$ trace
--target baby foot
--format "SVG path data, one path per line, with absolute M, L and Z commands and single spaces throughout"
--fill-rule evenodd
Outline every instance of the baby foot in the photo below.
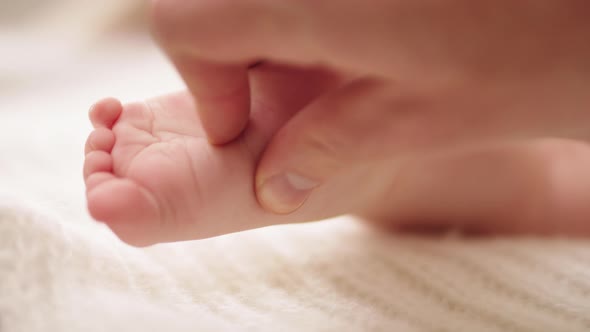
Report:
M 258 212 L 256 202 L 252 197 L 249 179 L 253 173 L 254 153 L 243 139 L 230 146 L 219 148 L 209 144 L 202 129 L 190 97 L 185 94 L 177 94 L 123 107 L 116 99 L 106 99 L 96 104 L 91 111 L 90 118 L 95 129 L 88 139 L 86 147 L 85 175 L 89 211 L 93 217 L 108 224 L 123 240 L 136 245 L 198 237 L 206 237 L 257 226 L 240 223 L 233 224 L 245 211 Z M 199 231 L 187 233 L 187 225 L 193 226 Z
M 254 103 L 251 123 L 245 133 L 233 143 L 220 147 L 210 145 L 206 138 L 191 98 L 186 92 L 123 106 L 115 99 L 106 99 L 96 104 L 89 113 L 94 129 L 87 140 L 84 170 L 89 211 L 94 218 L 105 223 L 122 239 L 131 244 L 140 246 L 163 242 L 202 238 L 280 223 L 314 220 L 342 213 L 339 209 L 326 205 L 320 200 L 289 216 L 279 216 L 265 212 L 258 204 L 254 191 L 254 174 L 257 161 L 267 142 L 281 125 L 316 94 L 331 85 L 332 79 L 314 79 L 311 85 L 308 72 L 300 75 L 280 73 L 260 72 L 259 76 L 268 75 L 259 85 L 254 79 L 252 88 L 264 92 L 253 96 Z M 289 84 L 279 84 L 283 76 L 289 77 Z

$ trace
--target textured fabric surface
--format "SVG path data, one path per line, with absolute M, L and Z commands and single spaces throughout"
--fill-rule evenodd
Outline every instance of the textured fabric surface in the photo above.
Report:
M 0 332 L 75 331 L 467 331 L 590 331 L 590 242 L 561 239 L 467 239 L 456 236 L 429 238 L 387 236 L 369 231 L 348 217 L 313 224 L 274 227 L 201 241 L 135 249 L 122 244 L 102 226 L 91 221 L 85 210 L 81 169 L 84 138 L 90 129 L 86 122 L 86 109 L 93 100 L 111 93 L 128 101 L 181 87 L 176 76 L 153 51 L 126 42 L 114 52 L 94 50 L 73 66 L 78 69 L 67 75 L 57 72 L 0 94 Z

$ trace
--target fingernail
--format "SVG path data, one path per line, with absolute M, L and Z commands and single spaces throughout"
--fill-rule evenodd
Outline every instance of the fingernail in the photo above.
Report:
M 287 172 L 274 176 L 263 182 L 258 191 L 259 199 L 265 207 L 277 213 L 286 214 L 293 212 L 303 205 L 312 192 L 320 183 L 294 173 Z

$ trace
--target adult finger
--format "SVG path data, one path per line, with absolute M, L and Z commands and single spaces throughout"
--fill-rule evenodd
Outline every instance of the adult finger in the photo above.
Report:
M 177 69 L 195 100 L 204 129 L 210 141 L 215 144 L 223 144 L 233 140 L 243 131 L 248 122 L 250 107 L 250 91 L 248 77 L 248 63 L 225 63 L 202 59 L 197 51 L 199 45 L 193 45 L 193 40 L 187 36 L 193 27 L 187 26 L 187 22 L 178 19 L 186 14 L 192 14 L 195 9 L 193 5 L 198 1 L 183 1 L 165 0 L 163 1 L 153 1 L 152 12 L 152 28 L 154 36 Z
M 368 74 L 383 75 L 418 84 L 444 86 L 451 80 L 471 78 L 481 82 L 482 75 L 488 81 L 508 75 L 513 79 L 529 79 L 533 75 L 548 75 L 574 68 L 587 68 L 590 49 L 586 42 L 590 28 L 586 16 L 587 3 L 583 1 L 532 3 L 528 1 L 476 2 L 465 0 L 440 2 L 436 1 L 374 1 L 370 5 L 358 0 L 329 1 L 215 0 L 153 0 L 153 21 L 156 34 L 168 49 L 193 57 L 231 63 L 247 63 L 263 58 L 285 63 L 307 64 L 319 62 Z
M 457 151 L 411 161 L 398 168 L 398 172 L 387 193 L 368 208 L 369 221 L 386 227 L 417 230 L 458 228 L 479 233 L 502 233 L 555 234 L 582 236 L 590 235 L 590 208 L 586 199 L 590 192 L 590 146 L 584 142 L 555 139 L 542 139 L 531 141 L 497 145 Z
M 203 128 L 210 142 L 214 144 L 224 144 L 233 140 L 241 134 L 248 124 L 250 112 L 250 90 L 248 76 L 248 68 L 244 65 L 231 65 L 209 62 L 179 54 L 175 54 L 169 51 L 170 57 L 174 63 L 195 100 Z

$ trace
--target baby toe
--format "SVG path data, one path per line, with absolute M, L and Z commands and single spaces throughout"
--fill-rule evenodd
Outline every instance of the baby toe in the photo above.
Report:
M 92 124 L 95 128 L 100 128 L 102 127 L 111 128 L 117 120 L 121 113 L 123 108 L 121 104 L 117 99 L 112 98 L 108 98 L 100 101 L 93 105 L 89 113 L 90 120 Z
M 108 153 L 104 151 L 91 151 L 86 157 L 84 164 L 84 169 L 83 171 L 84 175 L 84 179 L 88 179 L 89 175 L 99 172 L 108 172 L 112 171 L 113 164 L 113 160 L 112 156 Z
M 97 151 L 111 152 L 112 149 L 115 143 L 115 137 L 112 131 L 108 129 L 104 128 L 98 128 L 91 133 L 88 138 L 86 142 L 85 149 L 85 155 L 89 154 L 90 152 Z
M 87 178 L 85 183 L 86 187 L 86 192 L 89 193 L 95 188 L 108 181 L 113 180 L 117 178 L 113 173 L 109 172 L 95 172 L 90 174 Z

